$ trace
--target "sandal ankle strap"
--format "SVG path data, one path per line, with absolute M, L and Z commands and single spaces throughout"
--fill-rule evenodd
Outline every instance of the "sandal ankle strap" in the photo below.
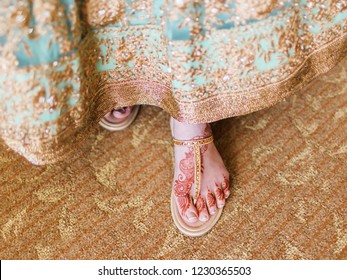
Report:
M 201 154 L 200 147 L 212 143 L 214 139 L 213 140 L 213 135 L 210 136 L 206 138 L 194 140 L 180 140 L 173 138 L 173 142 L 175 145 L 193 147 L 194 151 L 195 165 L 195 175 L 194 180 L 196 188 L 195 193 L 193 200 L 195 206 L 200 193 L 200 182 L 201 162 Z
M 173 138 L 173 142 L 175 145 L 184 146 L 201 146 L 206 145 L 214 141 L 213 135 L 210 136 L 206 138 L 194 140 L 180 140 Z

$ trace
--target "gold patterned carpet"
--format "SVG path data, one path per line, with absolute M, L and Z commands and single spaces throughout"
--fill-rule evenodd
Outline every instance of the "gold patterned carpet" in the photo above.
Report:
M 248 115 L 221 121 L 213 126 L 217 145 L 232 175 L 232 195 L 228 200 L 222 217 L 212 232 L 202 238 L 188 238 L 180 234 L 173 225 L 169 204 L 173 171 L 172 160 L 173 156 L 168 123 L 169 116 L 159 108 L 143 107 L 133 126 L 123 132 L 111 133 L 98 128 L 97 133 L 86 140 L 84 147 L 76 147 L 76 156 L 57 164 L 38 167 L 32 165 L 0 143 L 0 198 L 1 204 L 0 227 L 0 259 L 347 259 L 347 58 L 342 63 L 295 95 L 271 108 Z

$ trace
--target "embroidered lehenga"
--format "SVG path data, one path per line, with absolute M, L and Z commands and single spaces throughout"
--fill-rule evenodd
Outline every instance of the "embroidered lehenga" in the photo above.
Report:
M 309 0 L 279 1 L 275 0 L 215 1 L 158 0 L 148 1 L 113 0 L 88 1 L 58 0 L 1 0 L 0 8 L 0 135 L 6 144 L 35 164 L 43 164 L 57 160 L 67 155 L 71 145 L 80 142 L 92 126 L 96 126 L 101 118 L 113 108 L 138 104 L 147 104 L 159 106 L 180 121 L 196 123 L 210 122 L 255 111 L 272 105 L 304 86 L 319 74 L 326 72 L 347 54 L 347 1 L 329 0 L 325 1 Z

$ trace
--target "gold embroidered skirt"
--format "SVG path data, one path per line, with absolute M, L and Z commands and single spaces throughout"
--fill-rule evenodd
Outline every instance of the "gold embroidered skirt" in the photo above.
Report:
M 318 75 L 329 70 L 347 54 L 347 1 L 280 1 L 272 0 L 256 1 L 252 0 L 240 1 L 188 1 L 184 0 L 168 1 L 159 0 L 147 1 L 103 0 L 99 1 L 47 0 L 3 0 L 0 5 L 0 135 L 6 144 L 35 164 L 43 164 L 60 159 L 94 127 L 105 114 L 115 107 L 143 104 L 158 106 L 179 120 L 194 123 L 211 122 L 230 117 L 249 113 L 272 105 L 304 86 Z

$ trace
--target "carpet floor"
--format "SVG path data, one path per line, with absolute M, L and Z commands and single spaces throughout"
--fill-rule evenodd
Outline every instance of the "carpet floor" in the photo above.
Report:
M 121 132 L 113 133 L 98 128 L 97 133 L 90 136 L 83 147 L 76 147 L 76 156 L 58 163 L 44 166 L 34 166 L 0 142 L 0 259 L 347 259 L 347 58 L 329 73 L 317 79 L 303 90 L 270 108 L 247 115 L 224 120 L 213 124 L 216 145 L 222 155 L 231 174 L 231 196 L 227 202 L 221 219 L 208 235 L 198 238 L 184 237 L 174 226 L 170 211 L 170 197 L 173 172 L 173 157 L 169 126 L 169 115 L 158 108 L 143 106 L 137 119 L 131 127 Z

